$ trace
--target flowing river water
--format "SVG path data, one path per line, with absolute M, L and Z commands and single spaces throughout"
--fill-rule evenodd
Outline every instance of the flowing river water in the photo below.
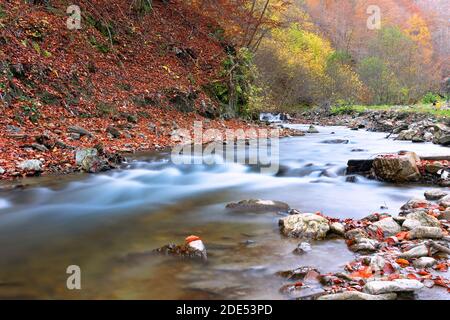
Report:
M 324 273 L 342 271 L 345 264 L 356 256 L 347 249 L 343 240 L 332 240 L 312 243 L 312 251 L 300 257 L 291 253 L 300 241 L 281 237 L 278 228 L 279 215 L 273 213 L 251 214 L 226 212 L 225 205 L 230 202 L 254 198 L 284 201 L 303 212 L 322 212 L 328 216 L 344 218 L 361 218 L 380 210 L 380 206 L 389 207 L 385 212 L 397 214 L 401 205 L 411 198 L 420 197 L 430 187 L 413 185 L 391 185 L 358 177 L 356 183 L 346 182 L 344 172 L 348 159 L 367 159 L 379 153 L 409 150 L 422 155 L 448 155 L 448 149 L 432 144 L 416 144 L 385 139 L 386 134 L 352 130 L 342 127 L 318 127 L 321 133 L 282 139 L 280 143 L 280 159 L 283 175 L 260 174 L 255 168 L 233 163 L 218 165 L 173 165 L 168 152 L 139 155 L 127 168 L 96 175 L 73 175 L 61 177 L 46 177 L 23 180 L 28 186 L 24 190 L 0 191 L 0 298 L 56 299 L 285 299 L 278 289 L 287 282 L 274 274 L 278 271 L 304 266 L 314 266 Z M 150 255 L 137 256 L 132 254 L 145 252 L 172 242 L 181 243 L 190 234 L 200 235 L 207 246 L 209 259 L 206 264 L 188 260 Z M 66 286 L 66 267 L 77 264 L 82 270 L 82 290 L 69 291 Z M 448 294 L 442 289 L 422 290 L 418 298 L 448 299 Z M 350 144 L 324 144 L 324 139 L 349 139 Z M 291 125 L 296 128 L 307 128 L 300 125 Z

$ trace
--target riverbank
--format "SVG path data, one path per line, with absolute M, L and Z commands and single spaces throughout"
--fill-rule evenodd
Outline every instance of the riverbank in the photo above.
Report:
M 174 145 L 173 132 L 179 129 L 192 130 L 195 121 L 202 121 L 204 129 L 230 130 L 256 128 L 257 124 L 238 119 L 231 119 L 208 88 L 213 84 L 220 83 L 223 64 L 232 50 L 227 40 L 215 34 L 220 29 L 215 22 L 195 11 L 182 1 L 156 2 L 148 14 L 138 17 L 131 13 L 129 4 L 118 1 L 108 5 L 108 10 L 97 12 L 86 3 L 80 4 L 83 13 L 81 29 L 72 30 L 66 27 L 67 3 L 53 0 L 50 6 L 36 5 L 15 0 L 1 5 L 0 64 L 0 180 L 38 175 L 63 174 L 81 171 L 96 172 L 118 167 L 126 155 L 141 151 L 161 150 Z M 81 163 L 87 155 L 93 163 Z

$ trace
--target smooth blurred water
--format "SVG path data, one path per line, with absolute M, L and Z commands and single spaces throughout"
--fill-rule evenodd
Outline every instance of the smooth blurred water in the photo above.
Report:
M 278 271 L 306 265 L 315 266 L 323 272 L 339 271 L 354 257 L 342 240 L 337 240 L 313 243 L 313 251 L 301 257 L 291 253 L 299 241 L 280 237 L 277 222 L 280 217 L 275 214 L 232 214 L 224 210 L 226 203 L 252 198 L 259 198 L 283 201 L 304 212 L 322 212 L 328 216 L 361 218 L 371 213 L 380 211 L 380 206 L 387 206 L 389 213 L 396 214 L 400 206 L 410 198 L 422 196 L 427 187 L 391 185 L 359 177 L 356 183 L 346 182 L 344 172 L 348 159 L 366 159 L 380 153 L 404 150 L 416 151 L 419 155 L 448 155 L 448 149 L 431 144 L 416 144 L 385 139 L 385 134 L 350 130 L 340 127 L 318 127 L 321 133 L 307 136 L 283 139 L 280 144 L 281 171 L 277 176 L 258 173 L 258 168 L 232 163 L 220 165 L 172 165 L 169 153 L 141 155 L 125 169 L 97 175 L 78 175 L 24 180 L 32 186 L 22 190 L 0 192 L 0 298 L 57 298 L 170 299 L 187 298 L 200 299 L 229 298 L 233 299 L 284 298 L 277 290 L 286 282 L 273 274 Z M 192 234 L 200 235 L 208 248 L 209 260 L 206 264 L 166 257 L 144 256 L 138 259 L 130 258 L 129 254 L 148 251 L 171 242 L 182 243 L 185 237 Z M 66 268 L 70 265 L 80 265 L 82 272 L 82 291 L 69 291 L 66 287 Z M 350 144 L 325 144 L 329 139 L 348 139 Z M 432 297 L 447 298 L 445 291 L 433 290 Z

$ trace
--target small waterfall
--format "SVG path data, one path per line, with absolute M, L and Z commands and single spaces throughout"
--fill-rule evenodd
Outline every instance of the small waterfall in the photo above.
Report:
M 264 121 L 273 123 L 287 121 L 285 120 L 289 120 L 289 115 L 288 115 L 284 113 L 260 113 L 260 121 Z

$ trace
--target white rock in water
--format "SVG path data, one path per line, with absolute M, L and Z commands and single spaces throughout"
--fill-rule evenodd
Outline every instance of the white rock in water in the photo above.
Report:
M 428 200 L 438 200 L 443 198 L 448 195 L 448 193 L 440 190 L 430 190 L 425 192 L 425 198 Z
M 307 132 L 310 133 L 319 133 L 318 129 L 317 129 L 315 126 L 311 125 L 308 130 Z
M 394 236 L 401 232 L 401 228 L 399 224 L 392 218 L 386 218 L 374 223 L 370 226 L 369 225 L 369 229 L 375 232 L 380 228 L 383 232 L 385 237 L 386 236 Z
M 324 239 L 326 235 L 330 228 L 328 220 L 321 216 L 315 214 L 309 213 L 302 214 L 292 215 L 285 218 L 279 220 L 279 224 L 281 232 L 286 236 L 293 237 L 304 238 L 308 238 L 317 240 Z
M 312 251 L 312 248 L 310 244 L 306 242 L 304 242 L 300 243 L 297 247 L 297 248 L 299 251 L 308 252 Z
M 364 287 L 364 292 L 374 295 L 389 293 L 396 292 L 412 292 L 417 291 L 423 288 L 425 286 L 421 282 L 417 280 L 405 279 L 397 279 L 393 281 L 372 281 L 367 283 Z
M 232 211 L 249 212 L 261 211 L 266 212 L 271 212 L 282 211 L 287 212 L 290 208 L 289 204 L 279 201 L 266 200 L 256 199 L 251 199 L 249 200 L 243 200 L 239 202 L 235 203 L 231 203 L 226 206 L 226 208 Z
M 319 297 L 317 300 L 396 300 L 397 296 L 397 294 L 396 293 L 392 293 L 377 295 L 373 295 L 361 292 L 355 291 L 348 291 L 346 292 L 345 292 L 334 294 L 327 295 Z
M 428 257 L 423 257 L 414 261 L 413 264 L 415 268 L 422 269 L 434 266 L 437 262 L 434 258 Z
M 19 168 L 26 171 L 35 171 L 37 172 L 42 171 L 42 162 L 39 160 L 28 160 L 24 161 L 19 164 Z
M 0 168 L 0 175 L 4 174 L 5 172 L 5 171 L 1 166 Z

